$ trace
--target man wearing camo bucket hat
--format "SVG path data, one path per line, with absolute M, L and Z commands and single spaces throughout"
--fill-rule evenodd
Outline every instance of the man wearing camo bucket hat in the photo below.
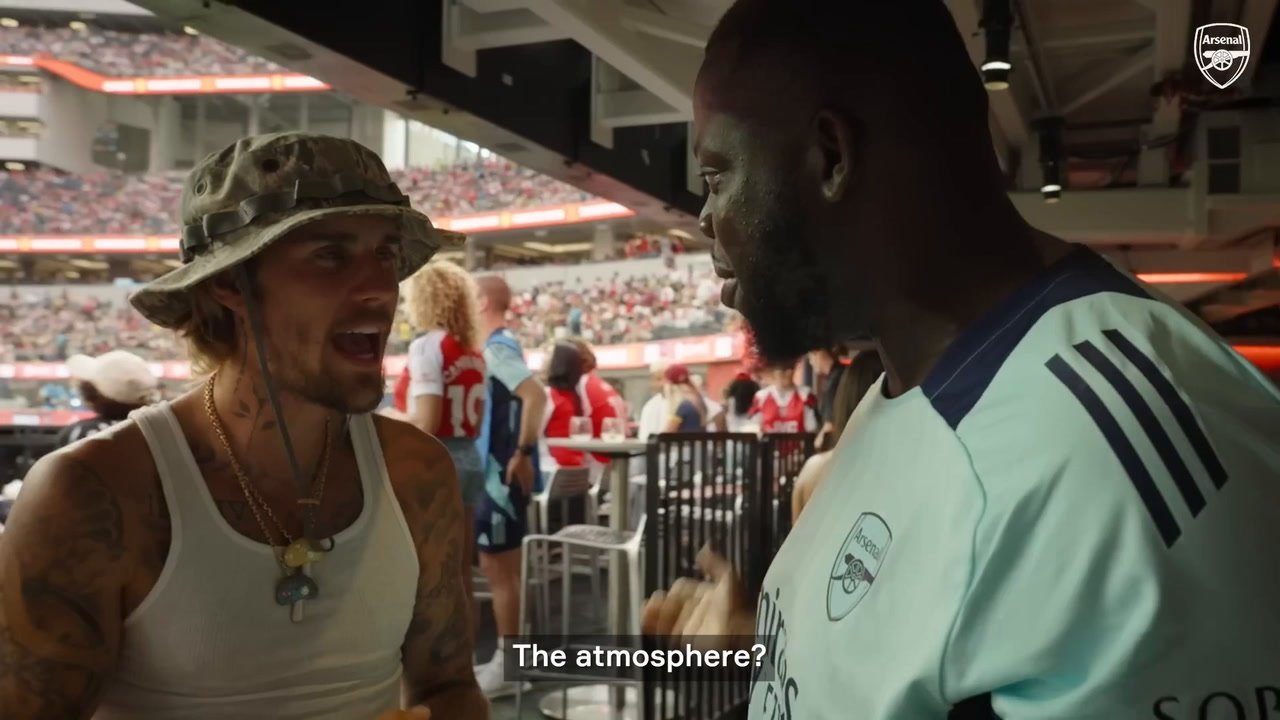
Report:
M 0 707 L 5 717 L 185 718 L 192 720 L 271 718 L 354 720 L 401 717 L 488 718 L 488 707 L 473 678 L 468 600 L 463 587 L 461 493 L 449 456 L 437 441 L 407 424 L 370 415 L 383 397 L 382 355 L 397 305 L 398 285 L 440 249 L 461 242 L 412 208 L 375 153 L 348 139 L 293 133 L 246 138 L 203 160 L 187 178 L 181 205 L 183 265 L 140 290 L 131 301 L 145 317 L 186 337 L 200 386 L 175 400 L 138 411 L 111 431 L 46 456 L 31 470 L 0 545 L 0 668 Z

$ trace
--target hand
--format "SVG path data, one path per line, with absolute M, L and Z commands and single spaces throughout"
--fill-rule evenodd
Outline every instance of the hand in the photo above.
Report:
M 522 452 L 517 451 L 510 460 L 507 467 L 506 477 L 508 485 L 515 482 L 521 487 L 526 497 L 532 495 L 534 483 L 534 471 L 531 458 Z
M 410 710 L 394 710 L 388 711 L 378 716 L 377 720 L 430 720 L 431 716 L 430 710 L 424 706 L 418 706 Z
M 713 646 L 699 649 L 727 649 L 730 644 L 740 644 L 754 636 L 755 624 L 754 612 L 745 602 L 745 591 L 737 574 L 726 559 L 704 545 L 696 561 L 708 580 L 700 581 L 683 578 L 676 580 L 669 592 L 656 591 L 642 610 L 642 629 L 645 634 L 689 640 L 694 644 Z

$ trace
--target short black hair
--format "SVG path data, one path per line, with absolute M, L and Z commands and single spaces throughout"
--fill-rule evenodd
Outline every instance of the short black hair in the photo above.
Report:
M 580 350 L 576 344 L 570 341 L 560 341 L 555 344 L 548 363 L 548 385 L 553 388 L 566 391 L 576 391 L 577 385 L 584 373 L 584 359 Z
M 745 415 L 750 407 L 755 396 L 760 390 L 760 384 L 750 377 L 737 378 L 730 383 L 725 392 L 725 399 L 733 401 L 733 411 L 739 415 Z
M 715 72 L 759 79 L 762 69 L 778 70 L 779 92 L 815 92 L 821 104 L 852 113 L 862 98 L 870 96 L 908 110 L 919 109 L 919 118 L 908 112 L 894 113 L 906 120 L 955 131 L 957 122 L 987 132 L 987 95 L 964 40 L 943 0 L 737 0 L 724 14 L 707 41 L 706 58 L 715 60 Z M 731 83 L 774 107 L 780 104 L 775 94 L 753 83 Z

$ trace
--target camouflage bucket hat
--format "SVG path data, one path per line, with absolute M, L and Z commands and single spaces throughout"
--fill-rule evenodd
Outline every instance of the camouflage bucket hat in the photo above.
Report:
M 192 312 L 187 292 L 201 282 L 248 260 L 288 233 L 321 218 L 338 215 L 370 215 L 390 218 L 398 223 L 403 244 L 398 275 L 404 281 L 440 250 L 463 245 L 463 235 L 434 228 L 427 216 L 413 209 L 407 196 L 396 186 L 380 158 L 369 149 L 349 139 L 306 133 L 283 133 L 245 138 L 200 162 L 184 183 L 181 207 L 182 236 L 180 242 L 182 266 L 152 281 L 130 297 L 131 304 L 150 321 L 164 328 L 178 328 Z

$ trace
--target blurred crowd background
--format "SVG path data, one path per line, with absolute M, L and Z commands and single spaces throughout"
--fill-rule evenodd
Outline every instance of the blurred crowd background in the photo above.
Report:
M 737 316 L 719 304 L 719 283 L 708 270 L 683 272 L 668 271 L 653 275 L 615 278 L 591 283 L 547 282 L 517 292 L 508 320 L 526 348 L 537 348 L 569 336 L 580 336 L 595 344 L 606 345 L 714 334 L 737 328 Z M 175 334 L 149 324 L 127 303 L 127 289 L 111 286 L 94 287 L 14 286 L 0 293 L 0 362 L 60 362 L 75 354 L 95 355 L 113 349 L 124 349 L 150 360 L 182 360 L 185 356 L 184 342 Z M 388 349 L 389 355 L 403 355 L 414 332 L 402 312 Z
M 47 55 L 70 62 L 103 75 L 114 76 L 164 76 L 191 75 L 194 67 L 204 74 L 282 73 L 291 71 L 276 64 L 205 36 L 166 32 L 134 33 L 97 28 L 45 27 L 24 25 L 20 27 L 0 27 L 0 47 L 7 53 L 32 56 Z
M 84 232 L 142 234 L 176 233 L 178 223 L 175 214 L 180 198 L 184 172 L 129 174 L 104 170 L 86 174 L 68 174 L 46 166 L 16 172 L 0 171 L 0 234 L 52 234 Z M 521 208 L 592 200 L 592 195 L 499 158 L 442 167 L 418 167 L 392 173 L 417 208 L 436 218 L 511 208 Z
M 552 274 L 558 279 L 512 282 L 516 293 L 508 321 L 526 349 L 543 351 L 559 339 L 578 336 L 599 347 L 737 331 L 739 318 L 719 304 L 719 286 L 707 263 L 676 263 L 675 257 L 688 249 L 678 235 L 619 227 L 613 258 L 663 259 L 630 267 Z M 37 163 L 0 164 L 0 236 L 71 235 L 177 235 L 177 213 L 185 171 L 128 173 L 104 167 L 75 173 Z M 70 273 L 63 284 L 32 284 L 29 278 L 0 289 L 0 363 L 62 363 L 75 354 L 97 355 L 115 349 L 127 350 L 153 362 L 182 361 L 186 357 L 184 340 L 145 321 L 127 302 L 132 280 L 125 276 L 74 280 Z M 175 30 L 127 31 L 100 26 L 92 19 L 53 26 L 0 26 L 0 53 L 55 58 L 110 77 L 275 73 L 290 70 L 203 35 Z M 592 195 L 486 152 L 392 172 L 417 208 L 436 218 L 591 201 Z M 0 376 L 0 399 L 8 407 L 76 408 L 74 389 L 62 381 L 11 380 Z M 591 252 L 526 257 L 517 253 L 468 260 L 474 269 L 500 272 L 528 264 L 578 264 L 591 261 Z M 0 72 L 0 90 L 39 93 L 56 81 L 36 72 Z M 0 118 L 0 137 L 43 137 L 41 121 Z M 387 351 L 390 356 L 403 355 L 415 332 L 401 311 Z

